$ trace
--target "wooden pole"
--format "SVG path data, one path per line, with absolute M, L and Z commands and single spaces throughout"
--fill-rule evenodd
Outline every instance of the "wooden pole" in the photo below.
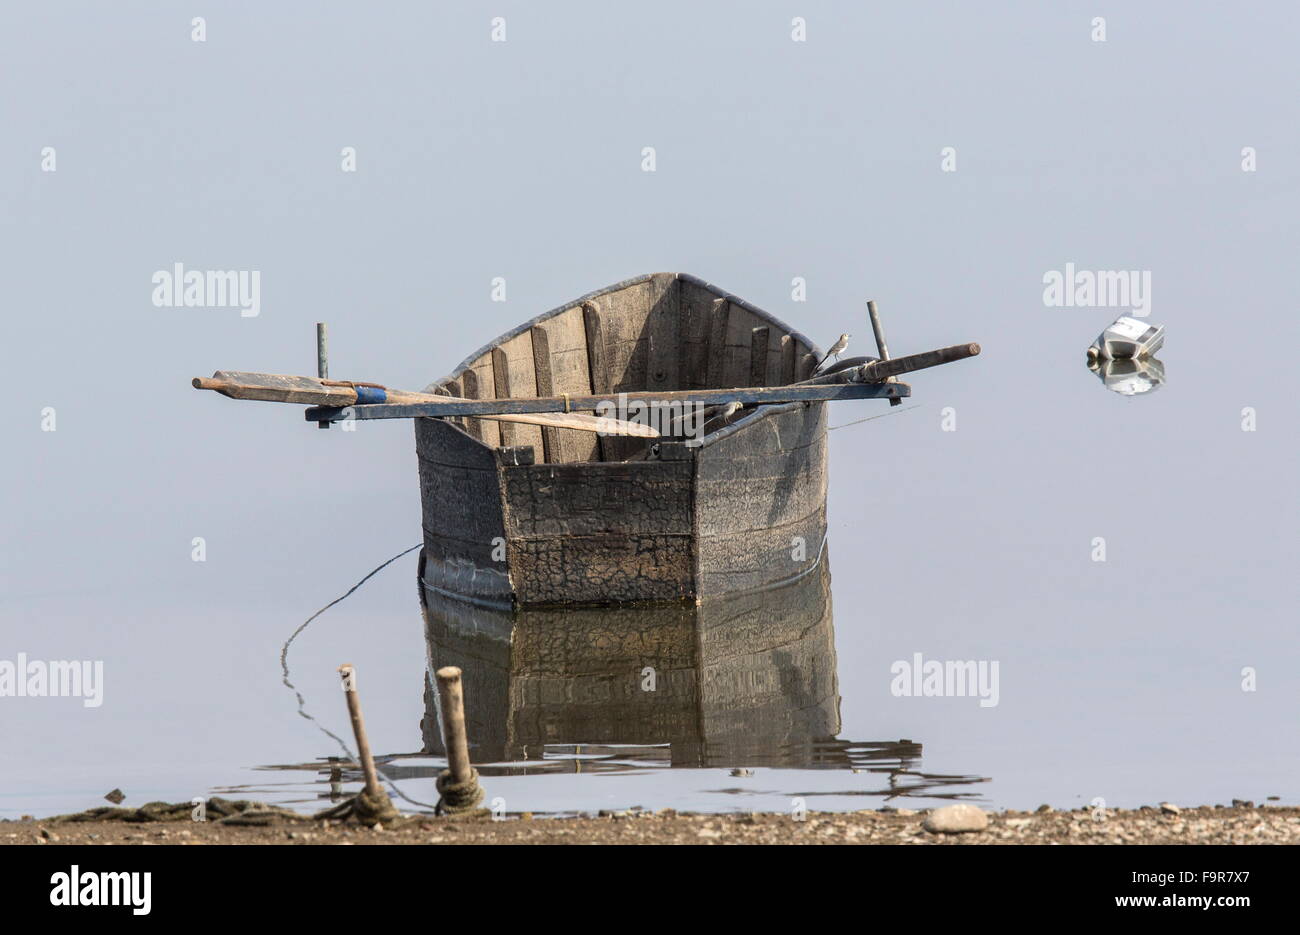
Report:
M 316 325 L 318 365 L 318 377 L 322 380 L 328 379 L 328 345 L 327 324 L 319 321 Z
M 316 329 L 318 368 L 318 379 L 323 380 L 328 379 L 328 346 L 327 325 L 323 322 L 317 322 Z M 318 428 L 327 430 L 330 426 L 330 421 L 318 421 Z
M 356 685 L 355 668 L 350 664 L 343 664 L 337 669 L 341 676 L 349 713 L 358 749 L 358 754 L 364 774 L 366 792 L 373 797 L 379 797 L 382 793 L 364 725 Z
M 875 300 L 868 300 L 867 307 L 880 360 L 884 361 L 889 359 L 889 354 Z M 902 400 L 897 398 L 890 398 L 890 406 L 900 405 Z M 894 378 L 890 377 L 887 382 L 897 382 Z
M 463 704 L 462 673 L 458 667 L 450 666 L 437 669 L 436 678 L 439 693 L 444 740 L 452 782 L 463 784 L 471 781 L 474 775 L 470 763 Z

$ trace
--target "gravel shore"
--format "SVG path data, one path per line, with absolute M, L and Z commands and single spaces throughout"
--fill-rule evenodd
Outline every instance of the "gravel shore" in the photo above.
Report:
M 245 812 L 233 819 L 197 822 L 188 819 L 159 821 L 46 819 L 0 822 L 0 845 L 114 844 L 718 844 L 1300 844 L 1300 808 L 1286 806 L 1181 808 L 1170 806 L 1111 811 L 1101 818 L 1088 811 L 988 812 L 985 830 L 962 833 L 931 832 L 922 827 L 930 813 L 900 810 L 809 814 L 800 822 L 785 814 L 690 814 L 632 811 L 592 817 L 547 818 L 511 815 L 502 820 L 410 817 L 385 830 L 295 816 L 277 810 Z

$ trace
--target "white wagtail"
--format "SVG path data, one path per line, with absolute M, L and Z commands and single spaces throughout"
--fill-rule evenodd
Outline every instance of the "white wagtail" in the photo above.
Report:
M 814 372 L 820 371 L 828 359 L 833 357 L 838 361 L 840 356 L 846 349 L 851 335 L 847 333 L 843 333 L 837 340 L 818 364 Z

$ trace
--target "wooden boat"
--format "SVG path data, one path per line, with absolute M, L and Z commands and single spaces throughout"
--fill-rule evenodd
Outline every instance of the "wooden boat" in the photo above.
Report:
M 224 370 L 191 383 L 233 398 L 307 404 L 305 418 L 322 426 L 345 419 L 412 418 L 415 426 L 422 506 L 424 587 L 489 605 L 546 606 L 682 600 L 759 589 L 799 577 L 820 554 L 826 534 L 827 448 L 826 400 L 879 398 L 896 404 L 911 391 L 896 376 L 979 354 L 978 344 L 957 345 L 900 358 L 889 357 L 873 302 L 867 305 L 881 358 L 857 357 L 829 367 L 813 342 L 749 303 L 686 273 L 658 273 L 627 280 L 562 305 L 504 334 L 418 394 L 376 384 L 329 379 L 323 324 L 317 327 L 319 378 Z
M 798 576 L 819 553 L 826 531 L 827 449 L 825 404 L 798 402 L 754 408 L 705 435 L 700 445 L 665 441 L 648 457 L 645 441 L 533 426 L 499 425 L 481 420 L 415 420 L 423 510 L 425 585 L 456 595 L 523 605 L 671 600 L 757 588 Z M 787 385 L 810 376 L 820 356 L 812 342 L 765 312 L 693 276 L 661 272 L 621 282 L 544 313 L 480 349 L 425 392 L 467 397 L 626 393 L 631 398 L 646 391 Z

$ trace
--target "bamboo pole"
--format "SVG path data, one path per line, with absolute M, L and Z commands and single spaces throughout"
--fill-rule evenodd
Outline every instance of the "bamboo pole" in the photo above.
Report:
M 458 784 L 469 782 L 474 776 L 470 763 L 463 702 L 462 673 L 458 667 L 448 666 L 437 670 L 436 677 L 440 699 L 442 724 L 449 769 L 453 781 Z
M 384 794 L 380 786 L 365 728 L 356 687 L 355 670 L 352 664 L 343 664 L 337 669 L 341 676 L 349 714 L 358 749 L 358 754 L 364 775 L 366 792 L 374 798 Z

